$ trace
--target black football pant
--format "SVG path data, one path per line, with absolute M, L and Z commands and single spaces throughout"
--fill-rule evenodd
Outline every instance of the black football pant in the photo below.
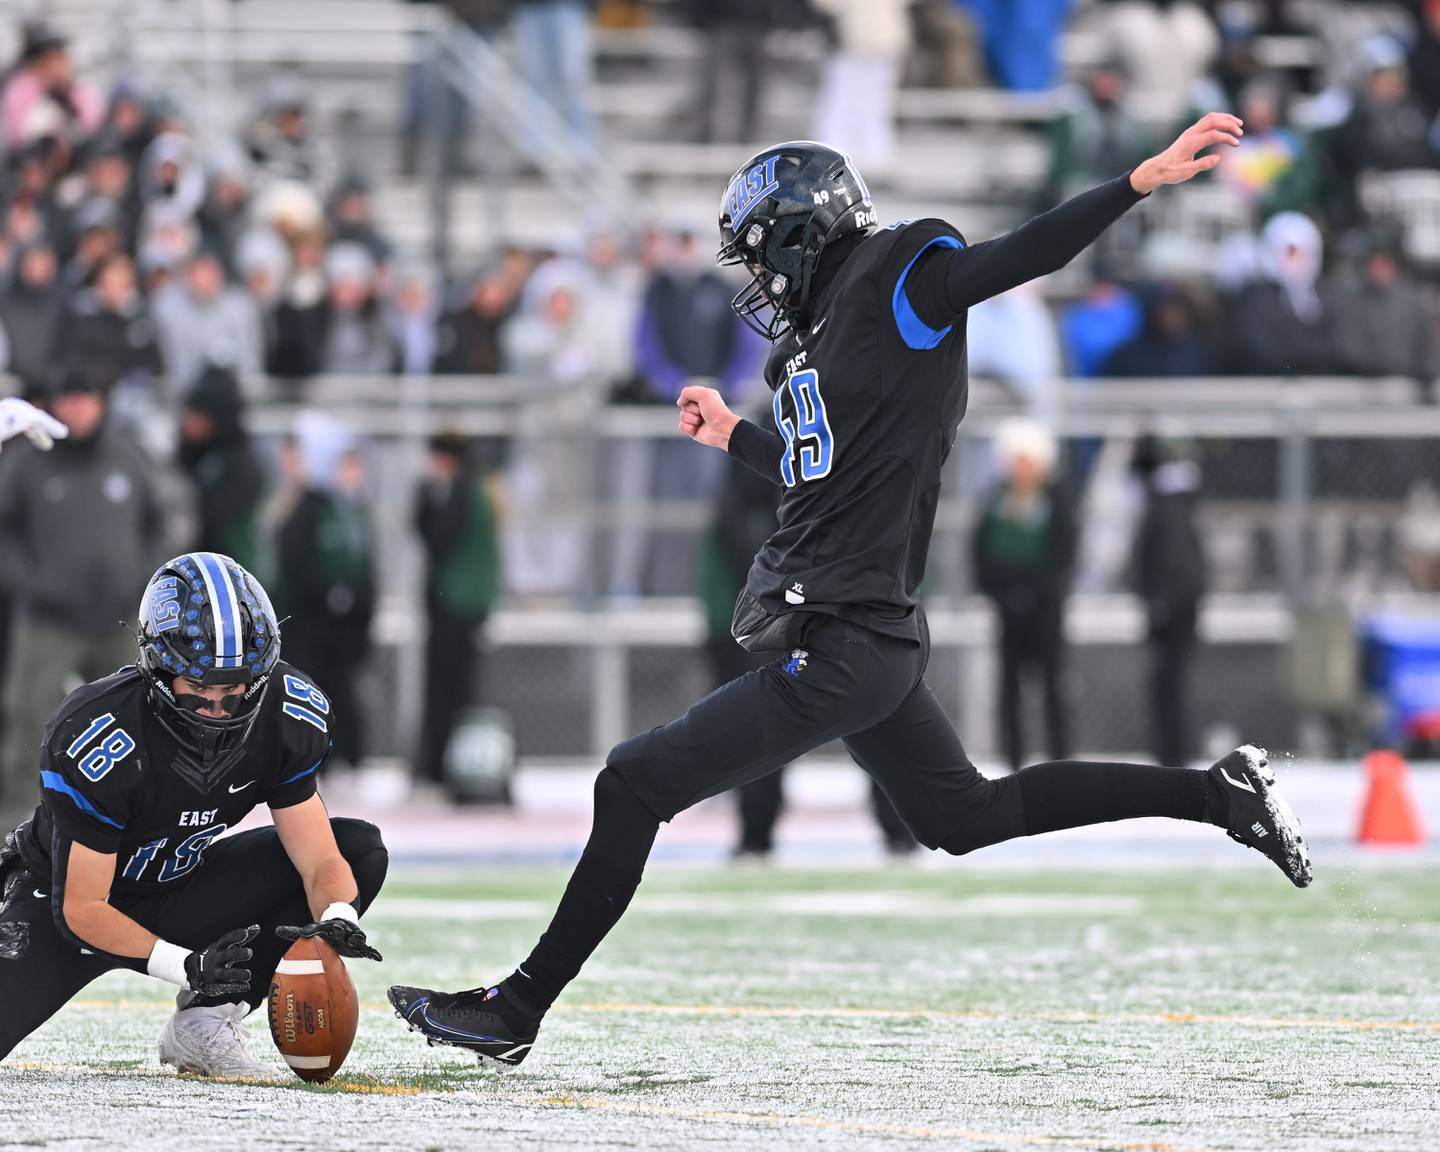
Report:
M 262 930 L 252 943 L 251 989 L 244 999 L 252 1008 L 264 1003 L 275 968 L 290 944 L 275 935 L 277 926 L 309 924 L 313 919 L 300 880 L 273 828 L 261 828 L 216 841 L 206 851 L 203 864 L 194 876 L 160 892 L 116 898 L 115 906 L 161 938 L 190 949 L 203 948 L 233 929 L 259 924 Z M 9 878 L 10 896 L 0 911 L 0 1059 L 100 975 L 126 966 L 121 960 L 84 951 L 56 923 L 60 901 L 52 899 L 49 884 L 37 880 L 23 869 Z M 385 879 L 389 859 L 377 827 L 362 821 L 335 817 L 331 822 L 339 849 L 353 871 L 359 892 L 354 906 L 362 914 L 374 900 Z M 194 998 L 189 1006 L 227 1002 Z
M 784 805 L 783 784 L 784 769 L 778 770 L 743 784 L 736 790 L 740 827 L 738 851 L 768 854 L 773 848 L 774 830 Z M 750 653 L 726 634 L 707 641 L 707 650 L 718 681 L 723 684 L 763 667 L 769 662 L 764 653 Z M 915 847 L 913 837 L 878 784 L 871 780 L 871 805 L 888 849 L 893 852 L 909 851 Z
M 595 786 L 596 808 L 591 836 L 546 934 L 510 980 L 517 993 L 538 1010 L 548 1006 L 626 909 L 640 879 L 659 824 L 701 800 L 762 777 L 810 750 L 836 739 L 882 789 L 918 842 L 956 855 L 1005 840 L 1069 827 L 1144 816 L 1204 820 L 1207 777 L 1204 771 L 1112 763 L 1052 761 L 995 781 L 983 777 L 969 761 L 952 725 L 923 677 L 929 654 L 928 634 L 920 646 L 823 617 L 812 618 L 799 651 L 785 655 L 713 691 L 672 722 L 625 741 L 612 750 Z

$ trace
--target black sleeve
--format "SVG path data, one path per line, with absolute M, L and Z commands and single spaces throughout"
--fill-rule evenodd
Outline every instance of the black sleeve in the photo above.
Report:
M 333 723 L 333 714 L 329 697 L 303 675 L 283 670 L 271 690 L 281 692 L 285 698 L 280 707 L 281 742 L 282 756 L 264 800 L 272 810 L 298 805 L 317 793 L 320 770 L 329 756 L 331 745 L 329 730 Z
M 129 817 L 131 788 L 137 778 L 139 758 L 133 755 L 137 744 L 109 712 L 96 717 L 91 710 L 67 717 L 48 732 L 40 754 L 41 801 L 58 836 L 78 843 L 102 855 L 116 855 L 121 848 L 123 830 Z
M 1132 188 L 1127 174 L 1073 198 L 1036 217 L 1004 236 L 965 247 L 933 247 L 925 252 L 905 279 L 904 292 L 919 317 L 938 329 L 974 304 L 1061 268 L 1095 240 L 1126 211 L 1145 197 Z
M 779 463 L 784 450 L 784 440 L 776 433 L 768 431 L 748 420 L 741 419 L 732 431 L 728 446 L 728 454 L 776 486 L 782 484 Z
M 325 749 L 311 765 L 299 768 L 289 777 L 282 778 L 267 798 L 267 804 L 270 809 L 275 810 L 295 806 L 307 800 L 318 792 L 318 771 L 328 757 L 329 749 L 328 744 Z

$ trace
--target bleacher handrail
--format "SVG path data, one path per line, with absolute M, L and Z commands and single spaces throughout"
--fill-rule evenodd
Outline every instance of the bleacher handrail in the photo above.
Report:
M 1197 377 L 1168 379 L 1064 379 L 1054 382 L 1059 401 L 1056 425 L 1062 435 L 1122 435 L 1161 423 L 1182 423 L 1181 431 L 1204 436 L 1273 436 L 1297 429 L 1318 437 L 1357 436 L 1388 438 L 1440 437 L 1440 408 L 1430 401 L 1431 388 L 1405 378 L 1354 378 Z M 319 376 L 298 382 L 257 376 L 246 381 L 252 427 L 269 434 L 287 430 L 304 408 L 321 407 L 359 432 L 382 437 L 400 437 L 444 427 L 479 435 L 503 435 L 515 428 L 519 409 L 584 395 L 592 407 L 585 417 L 600 437 L 673 436 L 674 418 L 669 404 L 637 405 L 595 404 L 592 399 L 609 391 L 606 381 L 566 381 L 509 374 L 471 376 Z M 997 422 L 1025 411 L 1017 394 L 997 380 L 972 379 L 969 410 L 963 427 L 967 434 L 988 434 Z M 15 377 L 0 376 L 0 395 L 19 391 Z

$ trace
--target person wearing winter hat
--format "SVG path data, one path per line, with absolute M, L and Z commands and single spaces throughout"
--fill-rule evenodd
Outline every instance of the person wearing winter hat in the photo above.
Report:
M 1233 301 L 1227 326 L 1230 369 L 1237 374 L 1261 376 L 1322 375 L 1333 373 L 1336 363 L 1327 307 L 1318 287 L 1323 261 L 1323 241 L 1319 230 L 1309 218 L 1298 213 L 1280 213 L 1267 223 L 1260 238 L 1260 277 L 1245 287 Z
M 994 603 L 999 620 L 1002 670 L 1000 701 L 1004 753 L 1013 772 L 1025 763 L 1021 701 L 1022 678 L 1032 670 L 1038 672 L 1043 689 L 1048 749 L 1051 759 L 1062 760 L 1069 756 L 1069 720 L 1064 681 L 1065 642 L 1063 632 L 1064 605 L 1069 593 L 1076 549 L 1077 527 L 1071 501 L 1056 472 L 1057 448 L 1054 436 L 1046 427 L 1028 419 L 1013 419 L 999 427 L 995 446 L 1004 473 L 985 499 L 971 547 L 977 587 Z

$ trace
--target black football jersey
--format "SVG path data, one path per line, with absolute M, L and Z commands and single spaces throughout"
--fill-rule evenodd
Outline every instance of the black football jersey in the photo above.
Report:
M 118 856 L 112 893 L 155 891 L 193 876 L 203 867 L 205 848 L 262 803 L 278 809 L 298 804 L 316 793 L 317 775 L 329 752 L 330 702 L 304 673 L 281 661 L 276 666 L 248 739 L 243 759 L 227 774 L 212 782 L 207 790 L 168 767 L 177 745 L 150 705 L 145 677 L 133 666 L 80 688 L 67 697 L 46 729 L 40 760 L 41 802 L 19 845 L 29 869 L 47 880 L 52 877 L 52 853 L 75 841 L 97 852 Z
M 964 248 L 961 234 L 943 221 L 929 219 L 896 223 L 862 241 L 819 294 L 808 334 L 792 333 L 777 341 L 767 362 L 766 381 L 774 391 L 772 416 L 783 440 L 774 466 L 784 487 L 778 510 L 778 527 L 754 560 L 734 623 L 737 640 L 755 626 L 757 606 L 772 617 L 795 612 L 825 612 L 890 635 L 918 640 L 917 591 L 923 576 L 939 496 L 942 465 L 952 446 L 967 403 L 966 336 L 963 316 L 944 328 L 934 328 L 917 314 L 905 292 L 906 279 L 922 254 L 935 248 Z

